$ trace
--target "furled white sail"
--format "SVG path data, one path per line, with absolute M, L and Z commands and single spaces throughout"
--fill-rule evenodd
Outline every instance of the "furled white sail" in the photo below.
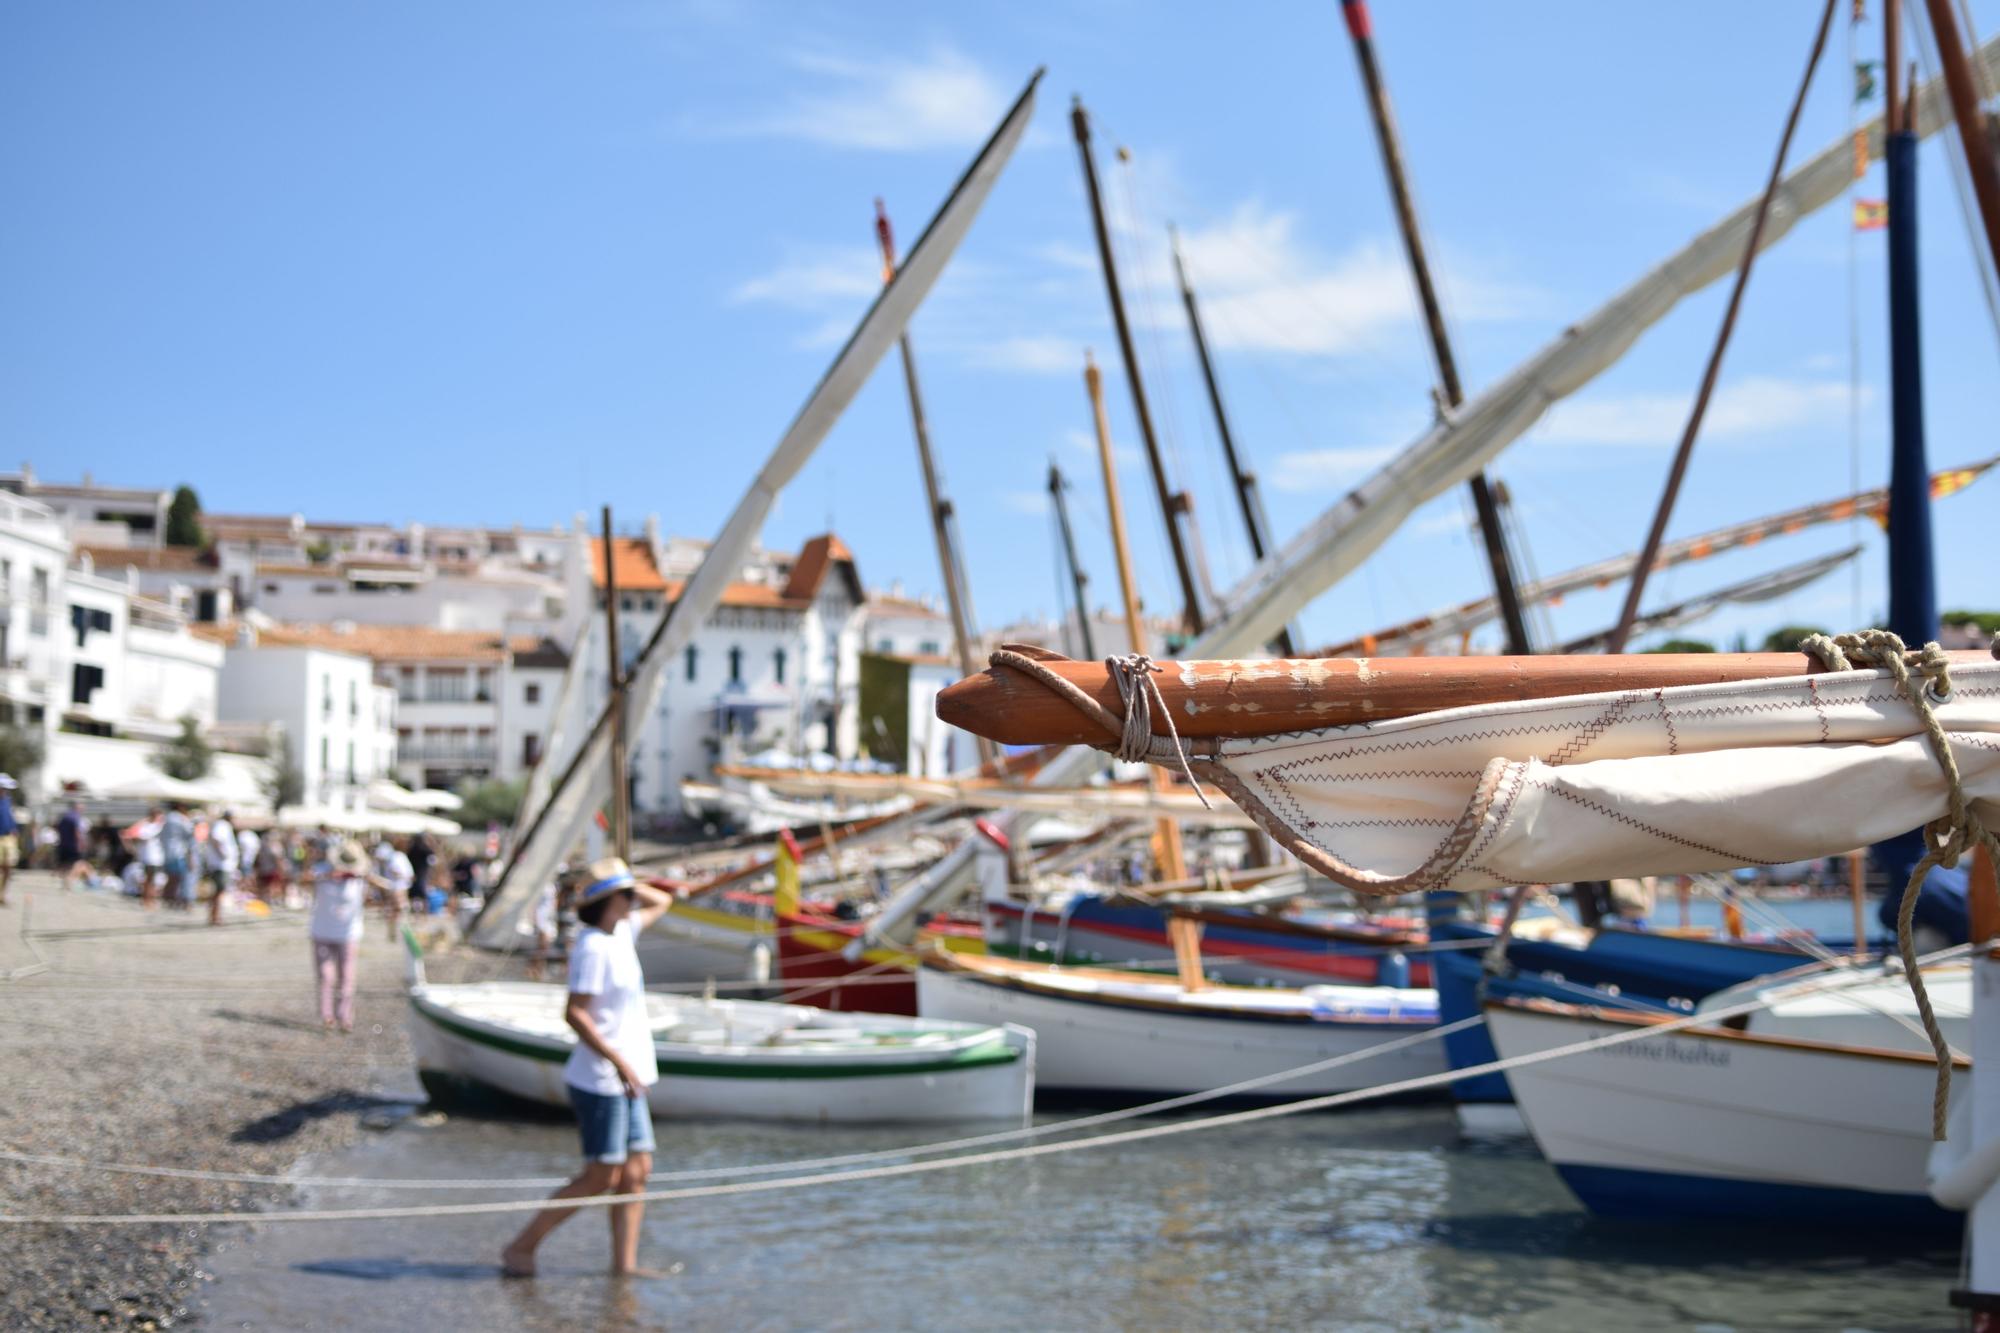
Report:
M 1885 486 L 1744 521 L 1662 544 L 1653 568 L 1657 571 L 1737 550 L 1823 524 L 1865 517 L 1886 523 L 1888 492 Z M 1313 650 L 1308 656 L 1325 657 L 1371 656 L 1445 647 L 1455 651 L 1460 638 L 1499 617 L 1498 600 L 1490 595 L 1354 639 Z M 1637 563 L 1638 552 L 1629 552 L 1522 585 L 1519 591 L 1523 605 L 1554 604 L 1571 593 L 1623 583 Z M 2000 463 L 2000 455 L 1932 474 L 1933 500 L 1957 493 Z
M 1861 546 L 1853 546 L 1764 574 L 1643 614 L 1633 624 L 1635 635 L 1680 627 L 1696 622 L 1729 605 L 1756 603 L 1785 596 L 1813 583 L 1853 560 L 1861 552 Z M 1609 629 L 1563 644 L 1562 653 L 1602 652 L 1614 631 Z
M 1384 894 L 1709 871 L 1835 855 L 1916 828 L 1946 812 L 1946 783 L 1915 713 L 1883 670 L 1507 702 L 1443 711 L 1373 724 L 1218 743 L 1216 755 L 1194 762 L 1199 777 L 1216 783 L 1309 868 L 1357 891 Z M 1936 706 L 1977 818 L 2000 823 L 2000 663 L 1954 666 L 1950 697 Z
M 1647 328 L 1665 316 L 1681 299 L 1734 270 L 1746 246 L 1758 204 L 1753 200 L 1581 321 L 1514 371 L 1467 402 L 1253 569 L 1224 599 L 1216 624 L 1187 649 L 1189 657 L 1226 658 L 1253 653 L 1309 602 L 1358 566 L 1420 505 L 1472 475 L 1537 422 L 1552 404 L 1582 388 L 1621 357 Z M 1801 217 L 1842 196 L 1853 174 L 1853 144 L 1845 137 L 1782 179 L 1760 242 L 1766 249 L 1782 238 Z M 1924 85 L 1914 97 L 1918 136 L 1928 135 L 1950 120 L 1941 80 Z M 1979 50 L 1979 65 L 1989 79 L 2000 80 L 2000 38 Z M 1884 138 L 1879 117 L 1866 130 L 1871 158 L 1881 155 Z
M 970 227 L 1026 129 L 1041 74 L 1038 70 L 851 336 L 705 554 L 702 561 L 635 664 L 626 698 L 628 719 L 642 720 L 656 709 L 666 667 L 705 622 L 759 534 L 773 500 L 808 459 L 904 328 Z M 610 729 L 602 713 L 585 740 L 570 780 L 553 794 L 539 820 L 534 823 L 474 931 L 477 944 L 497 948 L 513 940 L 515 921 L 610 794 Z
M 569 645 L 568 664 L 552 705 L 542 754 L 531 770 L 513 827 L 524 830 L 532 826 L 547 803 L 557 775 L 569 765 L 590 724 L 584 683 L 590 672 L 590 662 L 596 660 L 592 651 L 601 621 L 596 615 L 587 615 Z

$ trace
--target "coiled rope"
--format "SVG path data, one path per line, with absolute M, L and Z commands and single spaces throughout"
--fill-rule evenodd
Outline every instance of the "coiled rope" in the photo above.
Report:
M 2000 842 L 1969 810 L 1953 748 L 1936 714 L 1936 705 L 1951 701 L 1950 658 L 1936 641 L 1912 650 L 1893 632 L 1876 629 L 1834 636 L 1808 635 L 1799 647 L 1832 672 L 1885 669 L 1916 715 L 1943 774 L 1947 789 L 1947 813 L 1922 827 L 1926 854 L 1916 863 L 1904 888 L 1897 912 L 1897 945 L 1925 1033 L 1938 1060 L 1933 1103 L 1933 1141 L 1943 1141 L 1947 1135 L 1947 1115 L 1951 1076 L 1951 1052 L 1938 1023 L 1916 956 L 1913 937 L 1914 912 L 1923 882 L 1933 868 L 1955 868 L 1962 855 L 1983 842 L 2000 866 Z M 2000 642 L 1996 642 L 1995 655 L 2000 657 Z

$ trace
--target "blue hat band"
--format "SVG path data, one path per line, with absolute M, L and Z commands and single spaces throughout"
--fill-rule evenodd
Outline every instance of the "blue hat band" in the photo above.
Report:
M 619 874 L 598 881 L 586 887 L 582 896 L 584 901 L 589 901 L 612 889 L 633 887 L 636 880 L 629 874 Z

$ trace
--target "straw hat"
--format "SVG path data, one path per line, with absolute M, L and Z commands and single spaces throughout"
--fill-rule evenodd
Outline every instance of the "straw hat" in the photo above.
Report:
M 614 893 L 635 888 L 636 881 L 630 869 L 620 857 L 608 857 L 594 862 L 579 876 L 582 886 L 578 891 L 576 903 L 579 907 L 598 901 Z
M 330 850 L 329 861 L 334 869 L 343 874 L 357 876 L 368 874 L 372 868 L 372 862 L 359 844 L 351 840 L 343 840 Z

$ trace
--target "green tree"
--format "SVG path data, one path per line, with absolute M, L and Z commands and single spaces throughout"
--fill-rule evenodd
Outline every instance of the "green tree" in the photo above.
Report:
M 1951 625 L 1971 625 L 1976 626 L 1989 635 L 2000 634 L 2000 612 L 1992 611 L 1961 610 L 1946 610 L 1940 617 L 1941 624 Z
M 33 732 L 11 726 L 0 726 L 0 771 L 13 777 L 25 787 L 26 775 L 38 768 L 43 758 L 43 743 L 41 737 Z
M 1771 632 L 1764 638 L 1760 650 L 1764 652 L 1781 653 L 1800 652 L 1803 639 L 1816 634 L 1825 634 L 1829 632 L 1819 627 L 1791 625 L 1781 627 Z
M 470 784 L 457 792 L 464 804 L 458 811 L 450 812 L 450 816 L 467 828 L 479 828 L 491 823 L 510 825 L 519 809 L 526 790 L 527 781 L 524 777 L 513 781 L 485 781 Z
M 304 794 L 304 777 L 296 762 L 289 734 L 280 730 L 266 757 L 269 769 L 263 785 L 263 791 L 274 812 L 284 807 L 302 804 Z
M 213 766 L 213 749 L 201 733 L 198 720 L 192 715 L 185 715 L 179 721 L 180 732 L 176 737 L 162 744 L 151 758 L 153 765 L 173 778 L 185 781 L 196 781 L 208 775 Z
M 165 541 L 168 546 L 200 548 L 206 544 L 201 524 L 201 505 L 193 487 L 183 484 L 176 489 L 168 511 Z
M 1707 641 L 1692 639 L 1670 639 L 1653 648 L 1645 649 L 1649 653 L 1712 653 L 1716 651 L 1715 645 Z

